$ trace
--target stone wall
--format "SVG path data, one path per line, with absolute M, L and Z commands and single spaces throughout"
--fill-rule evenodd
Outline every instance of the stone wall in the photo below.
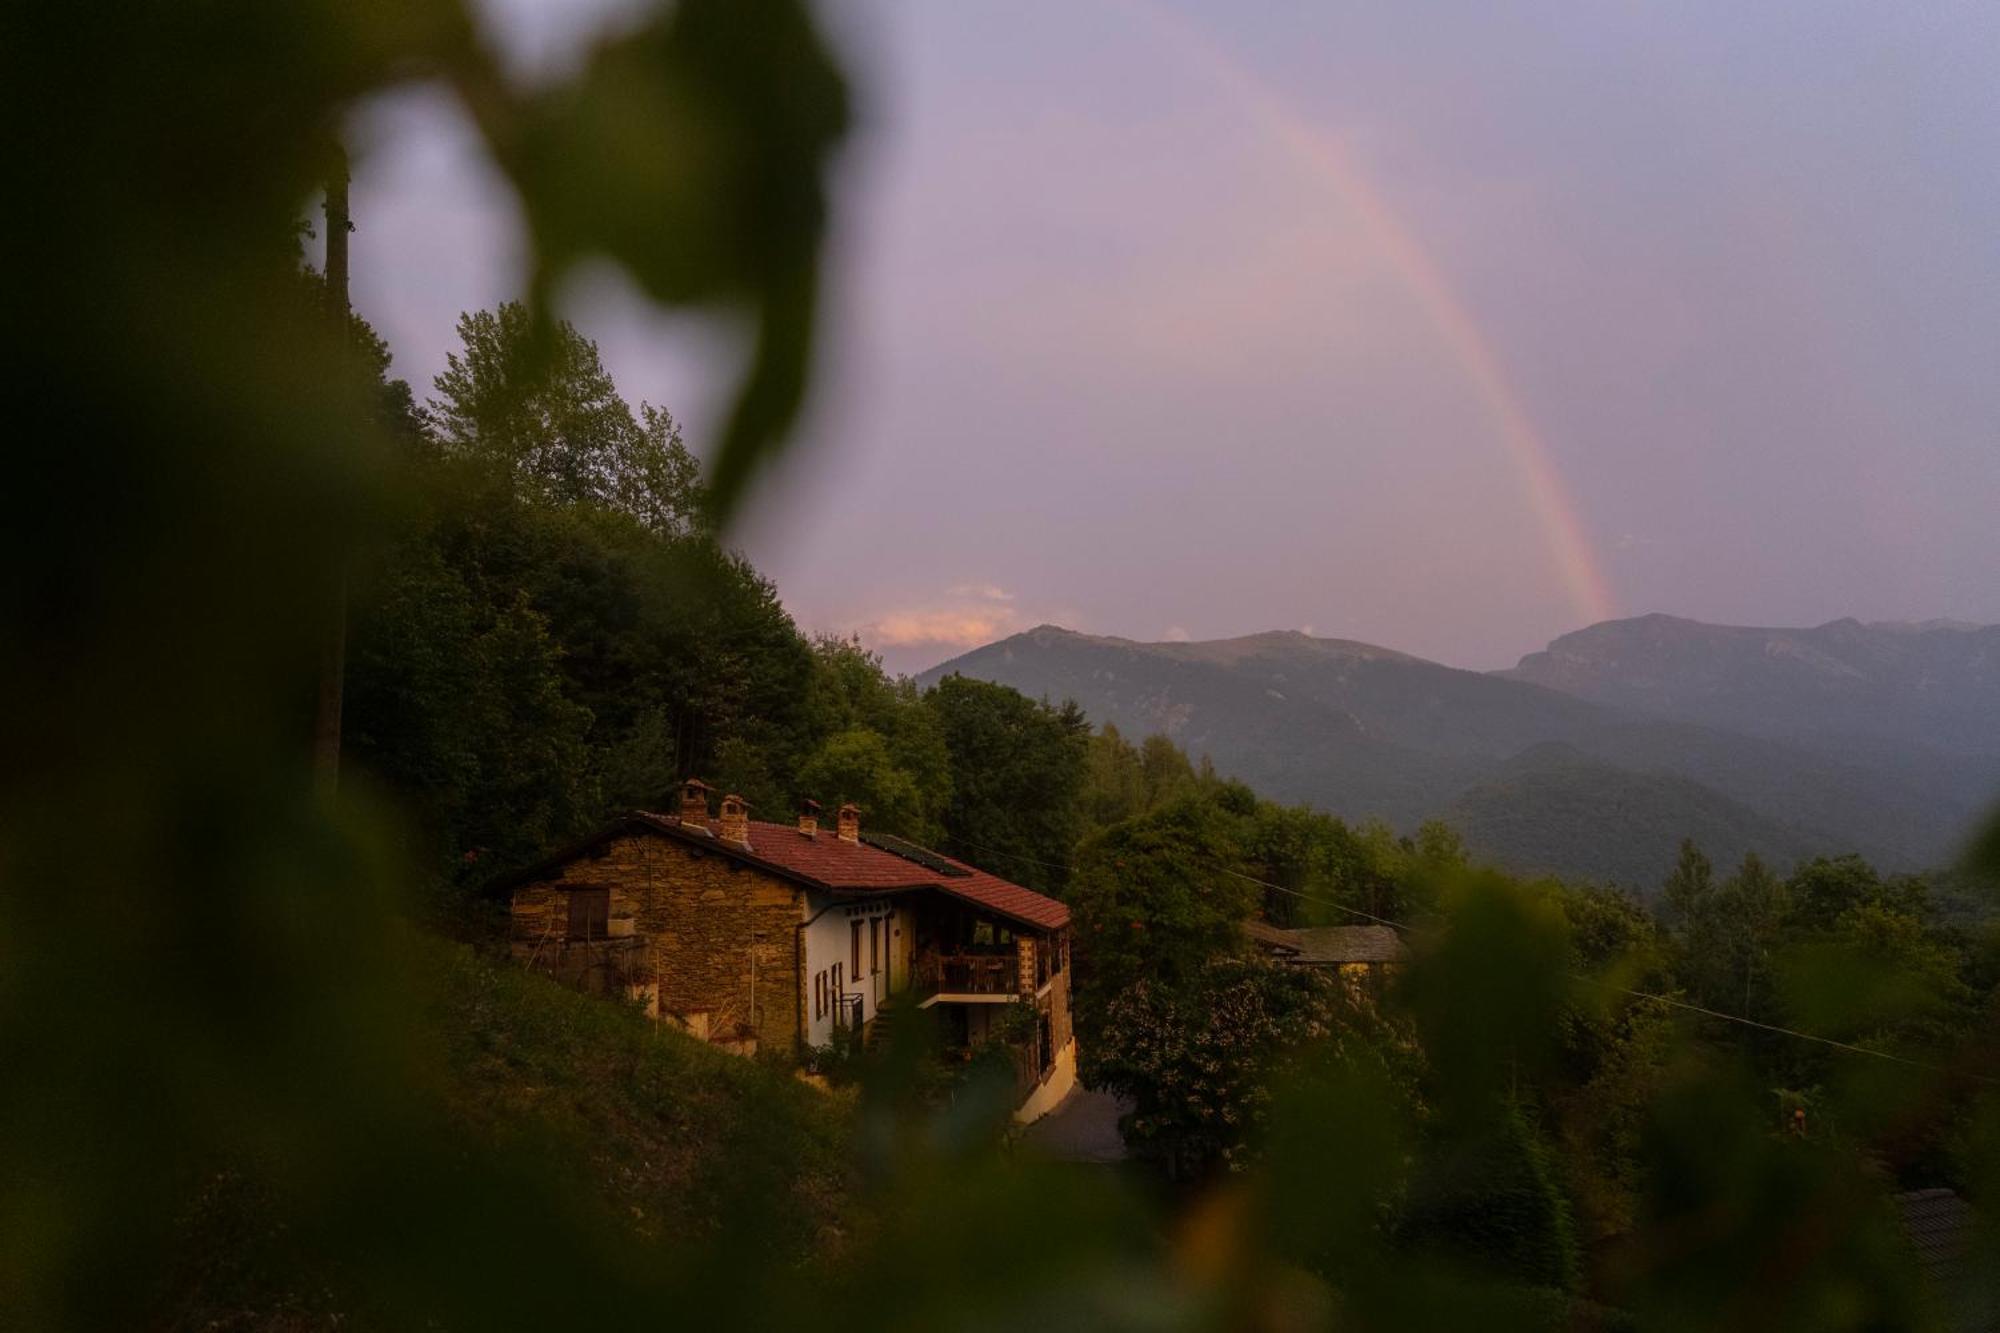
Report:
M 796 1039 L 803 997 L 796 955 L 796 928 L 803 919 L 803 894 L 795 885 L 719 854 L 658 834 L 636 832 L 614 839 L 568 863 L 548 881 L 522 887 L 512 896 L 512 949 L 517 960 L 573 981 L 579 954 L 631 955 L 631 964 L 617 975 L 625 993 L 646 998 L 650 1012 L 735 1047 L 791 1050 Z M 566 940 L 570 888 L 608 888 L 613 939 L 602 945 L 575 946 Z
M 1067 966 L 1053 976 L 1047 1001 L 1054 1046 L 1059 1052 L 1070 1044 L 1073 1034 L 1071 1015 L 1071 968 Z

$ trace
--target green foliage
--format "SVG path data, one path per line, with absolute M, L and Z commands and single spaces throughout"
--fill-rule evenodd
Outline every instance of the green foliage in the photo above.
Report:
M 813 642 L 814 667 L 807 723 L 813 734 L 825 737 L 801 768 L 796 785 L 800 793 L 826 803 L 851 800 L 861 805 L 866 825 L 932 845 L 943 840 L 942 820 L 953 789 L 952 763 L 936 711 L 925 706 L 912 680 L 888 678 L 878 657 L 853 640 L 824 635 Z
M 581 1199 L 592 1227 L 627 1232 L 663 1250 L 711 1234 L 745 1176 L 768 1182 L 783 1203 L 769 1215 L 777 1228 L 757 1241 L 772 1262 L 800 1263 L 839 1221 L 838 1206 L 852 1193 L 855 1153 L 850 1121 L 827 1114 L 823 1099 L 789 1076 L 722 1053 L 612 1005 L 434 939 L 406 940 L 413 1008 L 407 1018 L 431 1054 L 425 1072 L 461 1143 L 495 1155 L 532 1153 L 585 1174 L 588 1186 Z M 301 1214 L 294 1183 L 253 1155 L 225 1157 L 178 1224 L 169 1277 L 153 1295 L 175 1326 L 285 1327 L 360 1321 L 374 1326 L 404 1323 L 405 1310 L 364 1300 L 353 1264 L 320 1237 L 302 1236 L 287 1222 Z
M 1096 1040 L 1085 1044 L 1083 1075 L 1090 1084 L 1128 1096 L 1133 1107 L 1122 1125 L 1129 1146 L 1141 1158 L 1157 1162 L 1173 1181 L 1198 1180 L 1218 1170 L 1244 1170 L 1257 1158 L 1274 1095 L 1293 1060 L 1327 1061 L 1356 1055 L 1380 1037 L 1365 1015 L 1348 1003 L 1337 984 L 1317 973 L 1239 960 L 1216 960 L 1184 976 L 1140 976 L 1105 999 Z
M 1126 741 L 1115 725 L 1107 724 L 1090 735 L 1087 744 L 1083 802 L 1084 819 L 1092 827 L 1101 828 L 1141 815 L 1199 788 L 1196 771 L 1183 752 L 1164 735 L 1151 734 L 1137 747 Z
M 401 441 L 386 417 L 380 367 L 302 294 L 296 222 L 329 168 L 328 133 L 376 93 L 423 84 L 458 98 L 529 221 L 526 262 L 544 293 L 574 260 L 606 257 L 658 300 L 747 305 L 754 343 L 717 480 L 736 484 L 782 434 L 804 392 L 825 203 L 821 174 L 846 122 L 842 89 L 802 5 L 784 0 L 687 0 L 650 16 L 571 75 L 529 86 L 504 71 L 460 0 L 384 5 L 222 3 L 140 7 L 103 22 L 54 8 L 15 13 L 0 51 L 12 204 L 0 225 L 16 267 L 6 339 L 20 483 L 0 489 L 0 543 L 17 578 L 0 602 L 1 863 L 7 885 L 35 885 L 0 902 L 0 1046 L 20 1076 L 0 1103 L 0 1306 L 10 1327 L 130 1327 L 158 1321 L 153 1294 L 191 1172 L 246 1154 L 277 1164 L 293 1234 L 336 1243 L 402 1326 L 615 1325 L 665 1296 L 666 1278 L 579 1214 L 531 1156 L 498 1160 L 445 1132 L 403 1026 L 411 1007 L 383 938 L 405 873 L 380 834 L 390 821 L 351 783 L 336 807 L 310 779 L 306 714 L 356 553 L 389 530 Z M 548 604 L 484 589 L 468 603 L 429 565 L 393 595 L 403 621 L 435 595 L 463 644 L 494 636 L 504 716 L 532 718 L 535 760 L 560 759 L 565 723 L 545 691 L 549 639 L 569 641 Z M 378 691 L 441 690 L 461 667 L 439 661 Z M 467 729 L 432 697 L 406 706 L 441 738 Z M 448 741 L 411 770 L 466 773 Z M 568 778 L 529 806 L 558 819 Z M 546 780 L 546 774 L 481 767 L 482 781 Z M 76 943 L 88 938 L 92 982 L 78 984 Z
M 1661 900 L 1669 919 L 1684 927 L 1695 918 L 1713 891 L 1713 870 L 1711 862 L 1692 839 L 1683 838 L 1676 864 L 1662 887 Z
M 1096 1025 L 1109 1002 L 1143 981 L 1170 991 L 1193 983 L 1211 958 L 1229 950 L 1240 937 L 1241 923 L 1255 911 L 1255 887 L 1231 875 L 1236 853 L 1229 820 L 1206 798 L 1191 798 L 1100 832 L 1080 846 L 1067 894 L 1072 910 L 1072 931 L 1079 964 L 1077 1020 L 1087 1048 L 1097 1043 Z
M 821 744 L 799 769 L 796 786 L 831 804 L 853 802 L 862 808 L 870 827 L 923 841 L 935 841 L 935 830 L 926 816 L 930 801 L 907 771 L 897 765 L 886 740 L 877 732 L 859 728 L 836 733 Z
M 1694 995 L 1705 1004 L 1743 1014 L 1768 1013 L 1774 953 L 1780 948 L 1788 909 L 1787 887 L 1752 853 L 1726 882 L 1695 902 L 1683 926 L 1683 975 Z
M 1032 888 L 1060 891 L 1063 864 L 1080 830 L 1078 805 L 1085 773 L 1088 725 L 1073 704 L 1057 707 L 1033 701 L 1008 688 L 951 675 L 922 696 L 935 718 L 950 761 L 952 792 L 943 817 L 943 850 L 975 862 L 1001 865 L 1009 877 Z
M 664 302 L 729 304 L 747 310 L 756 319 L 750 365 L 714 462 L 710 499 L 717 518 L 727 518 L 756 470 L 778 449 L 805 396 L 816 302 L 818 249 L 828 210 L 825 168 L 848 123 L 847 89 L 804 8 L 785 0 L 683 0 L 597 46 L 581 76 L 567 84 L 516 97 L 487 65 L 460 64 L 452 70 L 466 104 L 519 189 L 539 266 L 532 287 L 541 293 L 571 264 L 602 256 L 620 264 L 649 296 Z
M 1530 1286 L 1569 1289 L 1579 1279 L 1580 1261 L 1570 1214 L 1546 1151 L 1518 1106 L 1510 1106 L 1483 1128 L 1430 1154 L 1417 1175 L 1399 1219 L 1398 1234 L 1403 1246 L 1453 1265 Z
M 815 743 L 815 683 L 831 669 L 799 634 L 767 580 L 717 543 L 703 520 L 703 490 L 668 416 L 648 406 L 636 421 L 599 365 L 594 347 L 563 325 L 550 332 L 555 351 L 541 355 L 527 311 L 510 305 L 460 322 L 466 347 L 440 379 L 433 413 L 442 447 L 407 452 L 402 465 L 416 495 L 396 539 L 357 588 L 349 723 L 356 757 L 405 799 L 439 864 L 454 865 L 476 848 L 478 876 L 586 830 L 612 810 L 658 806 L 680 777 L 698 773 L 785 818 L 803 759 Z M 490 625 L 537 625 L 546 648 L 538 675 L 519 654 L 532 644 L 486 643 Z M 918 713 L 913 700 L 899 700 L 898 718 Z M 501 773 L 516 790 L 494 789 Z
M 679 536 L 700 528 L 705 502 L 696 464 L 670 415 L 647 403 L 636 418 L 601 364 L 596 346 L 565 321 L 538 333 L 527 307 L 511 301 L 495 310 L 462 315 L 458 327 L 462 348 L 438 377 L 428 416 L 446 455 L 480 463 L 503 476 L 521 498 L 548 505 L 591 504 L 625 513 L 655 532 Z
M 503 864 L 523 860 L 573 832 L 600 809 L 596 775 L 588 759 L 593 714 L 569 695 L 562 656 L 545 618 L 518 589 L 508 601 L 487 602 L 434 544 L 416 540 L 400 548 L 354 631 L 348 709 L 353 755 L 397 787 L 419 827 L 436 839 L 432 849 L 447 865 L 469 851 Z
M 1638 1315 L 1642 1327 L 1750 1330 L 1773 1328 L 1851 1329 L 1937 1327 L 1922 1307 L 1906 1244 L 1894 1231 L 1894 1214 L 1852 1146 L 1821 1138 L 1785 1140 L 1775 1135 L 1768 1093 L 1736 1071 L 1681 1061 L 1652 1103 L 1643 1146 L 1647 1185 L 1632 1239 L 1604 1285 L 1609 1297 Z M 1783 1264 L 1784 1278 L 1772 1278 L 1772 1264 Z M 1700 1236 L 1699 1244 L 1676 1243 L 1682 1236 Z
M 1792 899 L 1798 924 L 1805 929 L 1823 929 L 1830 926 L 1846 912 L 1881 897 L 1885 887 L 1873 866 L 1859 856 L 1849 854 L 1832 858 L 1820 857 L 1801 864 L 1789 879 L 1786 888 Z M 1921 911 L 1921 903 L 1908 905 Z

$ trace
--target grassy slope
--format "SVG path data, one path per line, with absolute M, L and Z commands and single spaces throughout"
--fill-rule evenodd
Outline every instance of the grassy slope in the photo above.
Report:
M 437 985 L 427 1017 L 444 1043 L 450 1104 L 465 1126 L 503 1142 L 514 1136 L 569 1145 L 574 1170 L 586 1171 L 593 1189 L 646 1230 L 684 1234 L 714 1225 L 721 1196 L 739 1186 L 746 1156 L 754 1156 L 793 1195 L 802 1247 L 838 1231 L 838 1208 L 851 1155 L 849 1106 L 773 1068 L 716 1050 L 602 998 L 582 995 L 509 965 L 479 959 L 465 946 L 435 944 Z
M 605 1216 L 611 1229 L 674 1245 L 710 1233 L 748 1197 L 767 1205 L 757 1237 L 764 1259 L 787 1266 L 839 1253 L 854 1157 L 851 1101 L 811 1089 L 785 1072 L 710 1048 L 602 998 L 581 994 L 431 935 L 417 935 L 412 946 L 418 1003 L 408 1021 L 431 1076 L 424 1091 L 442 1105 L 450 1132 L 509 1161 L 531 1163 L 570 1184 L 583 1211 Z M 374 1322 L 338 1270 L 302 1239 L 273 1193 L 251 1177 L 229 1167 L 207 1173 L 181 1222 L 179 1254 L 160 1300 L 163 1328 L 282 1331 Z

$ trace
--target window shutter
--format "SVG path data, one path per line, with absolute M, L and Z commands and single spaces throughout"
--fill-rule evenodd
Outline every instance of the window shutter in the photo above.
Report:
M 608 932 L 609 900 L 609 888 L 573 888 L 568 895 L 568 930 L 570 938 L 576 940 L 596 940 L 605 938 Z

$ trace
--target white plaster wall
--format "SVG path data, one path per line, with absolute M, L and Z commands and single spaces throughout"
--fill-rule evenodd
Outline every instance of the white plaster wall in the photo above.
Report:
M 1025 1101 L 1012 1115 L 1016 1123 L 1031 1123 L 1052 1111 L 1076 1086 L 1076 1044 L 1073 1038 L 1057 1054 L 1049 1075 L 1036 1086 Z
M 901 966 L 892 982 L 892 960 L 907 954 L 909 925 L 890 900 L 841 900 L 810 892 L 806 898 L 809 923 L 804 930 L 804 994 L 807 1041 L 817 1046 L 831 1042 L 835 1029 L 831 1007 L 821 1013 L 816 1002 L 822 972 L 830 977 L 834 965 L 841 967 L 843 991 L 863 995 L 863 1023 L 872 1022 L 884 1000 L 907 980 L 907 966 Z M 862 927 L 862 968 L 859 977 L 852 974 L 850 923 L 859 921 Z M 869 921 L 887 923 L 888 937 L 877 949 L 875 970 L 870 973 Z

